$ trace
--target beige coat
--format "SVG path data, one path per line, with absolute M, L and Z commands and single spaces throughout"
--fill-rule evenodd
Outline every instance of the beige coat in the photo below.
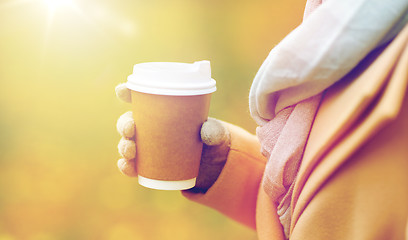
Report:
M 328 89 L 325 93 L 314 123 L 295 184 L 291 205 L 292 221 L 290 231 L 290 239 L 357 239 L 407 239 L 408 203 L 408 60 L 408 25 L 388 46 L 372 53 L 355 69 L 342 80 Z M 285 239 L 276 212 L 276 208 L 265 193 L 261 185 L 266 160 L 259 152 L 259 144 L 256 137 L 235 126 L 230 125 L 232 143 L 227 162 L 216 183 L 204 194 L 183 193 L 187 198 L 209 206 L 242 223 L 256 229 L 260 240 L 273 239 Z

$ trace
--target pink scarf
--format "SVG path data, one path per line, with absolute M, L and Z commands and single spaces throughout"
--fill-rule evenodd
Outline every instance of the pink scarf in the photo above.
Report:
M 264 178 L 262 183 L 265 192 L 270 196 L 272 200 L 278 204 L 278 214 L 281 222 L 284 228 L 285 234 L 288 238 L 290 222 L 290 204 L 293 186 L 303 154 L 304 150 L 314 118 L 321 100 L 321 94 L 320 94 L 303 101 L 293 106 L 284 109 L 279 112 L 276 117 L 263 126 L 257 128 L 257 135 L 261 143 L 261 151 L 268 159 L 265 170 Z
M 270 121 L 261 127 L 257 127 L 257 135 L 261 143 L 261 151 L 268 159 L 266 166 L 263 182 L 262 182 L 264 190 L 278 206 L 278 214 L 286 237 L 289 238 L 289 230 L 291 218 L 290 207 L 293 186 L 308 138 L 321 98 L 321 94 L 319 94 L 282 110 Z M 322 3 L 322 0 L 309 0 L 306 5 L 304 19 L 316 8 Z

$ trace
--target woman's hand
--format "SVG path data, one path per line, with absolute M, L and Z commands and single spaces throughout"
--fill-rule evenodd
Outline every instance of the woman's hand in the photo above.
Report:
M 202 141 L 204 144 L 200 165 L 199 174 L 197 178 L 196 186 L 191 190 L 197 192 L 206 192 L 216 180 L 225 164 L 230 147 L 230 135 L 228 130 L 223 122 L 210 117 L 202 126 L 200 134 Z M 132 112 L 129 111 L 120 116 L 117 122 L 117 130 L 122 137 L 118 145 L 118 150 L 121 157 L 117 163 L 119 170 L 125 175 L 131 177 L 137 177 L 136 156 L 136 150 L 137 152 L 135 135 L 137 126 L 135 125 Z M 131 102 L 131 96 L 130 91 L 123 82 L 117 86 L 115 90 L 118 98 L 123 101 L 129 103 Z

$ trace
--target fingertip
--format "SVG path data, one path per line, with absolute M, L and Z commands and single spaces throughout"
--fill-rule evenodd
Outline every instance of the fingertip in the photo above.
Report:
M 127 139 L 123 138 L 119 141 L 118 148 L 119 154 L 124 158 L 128 160 L 134 159 L 136 155 L 136 145 L 134 141 Z
M 116 125 L 118 133 L 123 137 L 127 138 L 128 139 L 133 138 L 135 134 L 135 124 L 133 118 L 132 112 L 130 111 L 129 111 L 119 117 L 119 118 Z
M 116 94 L 117 98 L 118 98 L 123 101 L 129 103 L 131 102 L 131 90 L 126 87 L 126 83 L 122 83 L 118 85 L 117 85 L 115 89 Z
M 211 118 L 209 118 L 202 126 L 200 134 L 201 134 L 201 138 L 204 144 L 211 146 L 214 146 L 219 145 L 228 140 L 228 136 L 229 136 L 227 128 L 219 121 L 215 119 Z
M 119 169 L 121 173 L 129 177 L 135 177 L 139 174 L 137 174 L 136 165 L 134 160 L 127 160 L 123 158 L 122 158 L 117 161 L 118 170 Z
M 135 134 L 135 125 L 133 119 L 132 119 L 128 121 L 124 124 L 123 132 L 123 136 L 130 139 L 131 138 L 133 138 Z

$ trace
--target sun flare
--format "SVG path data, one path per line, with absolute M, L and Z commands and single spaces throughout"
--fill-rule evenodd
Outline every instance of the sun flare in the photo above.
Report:
M 69 7 L 70 8 L 74 7 L 74 3 L 73 0 L 42 0 L 49 9 L 50 10 L 54 11 L 58 9 L 63 8 Z

